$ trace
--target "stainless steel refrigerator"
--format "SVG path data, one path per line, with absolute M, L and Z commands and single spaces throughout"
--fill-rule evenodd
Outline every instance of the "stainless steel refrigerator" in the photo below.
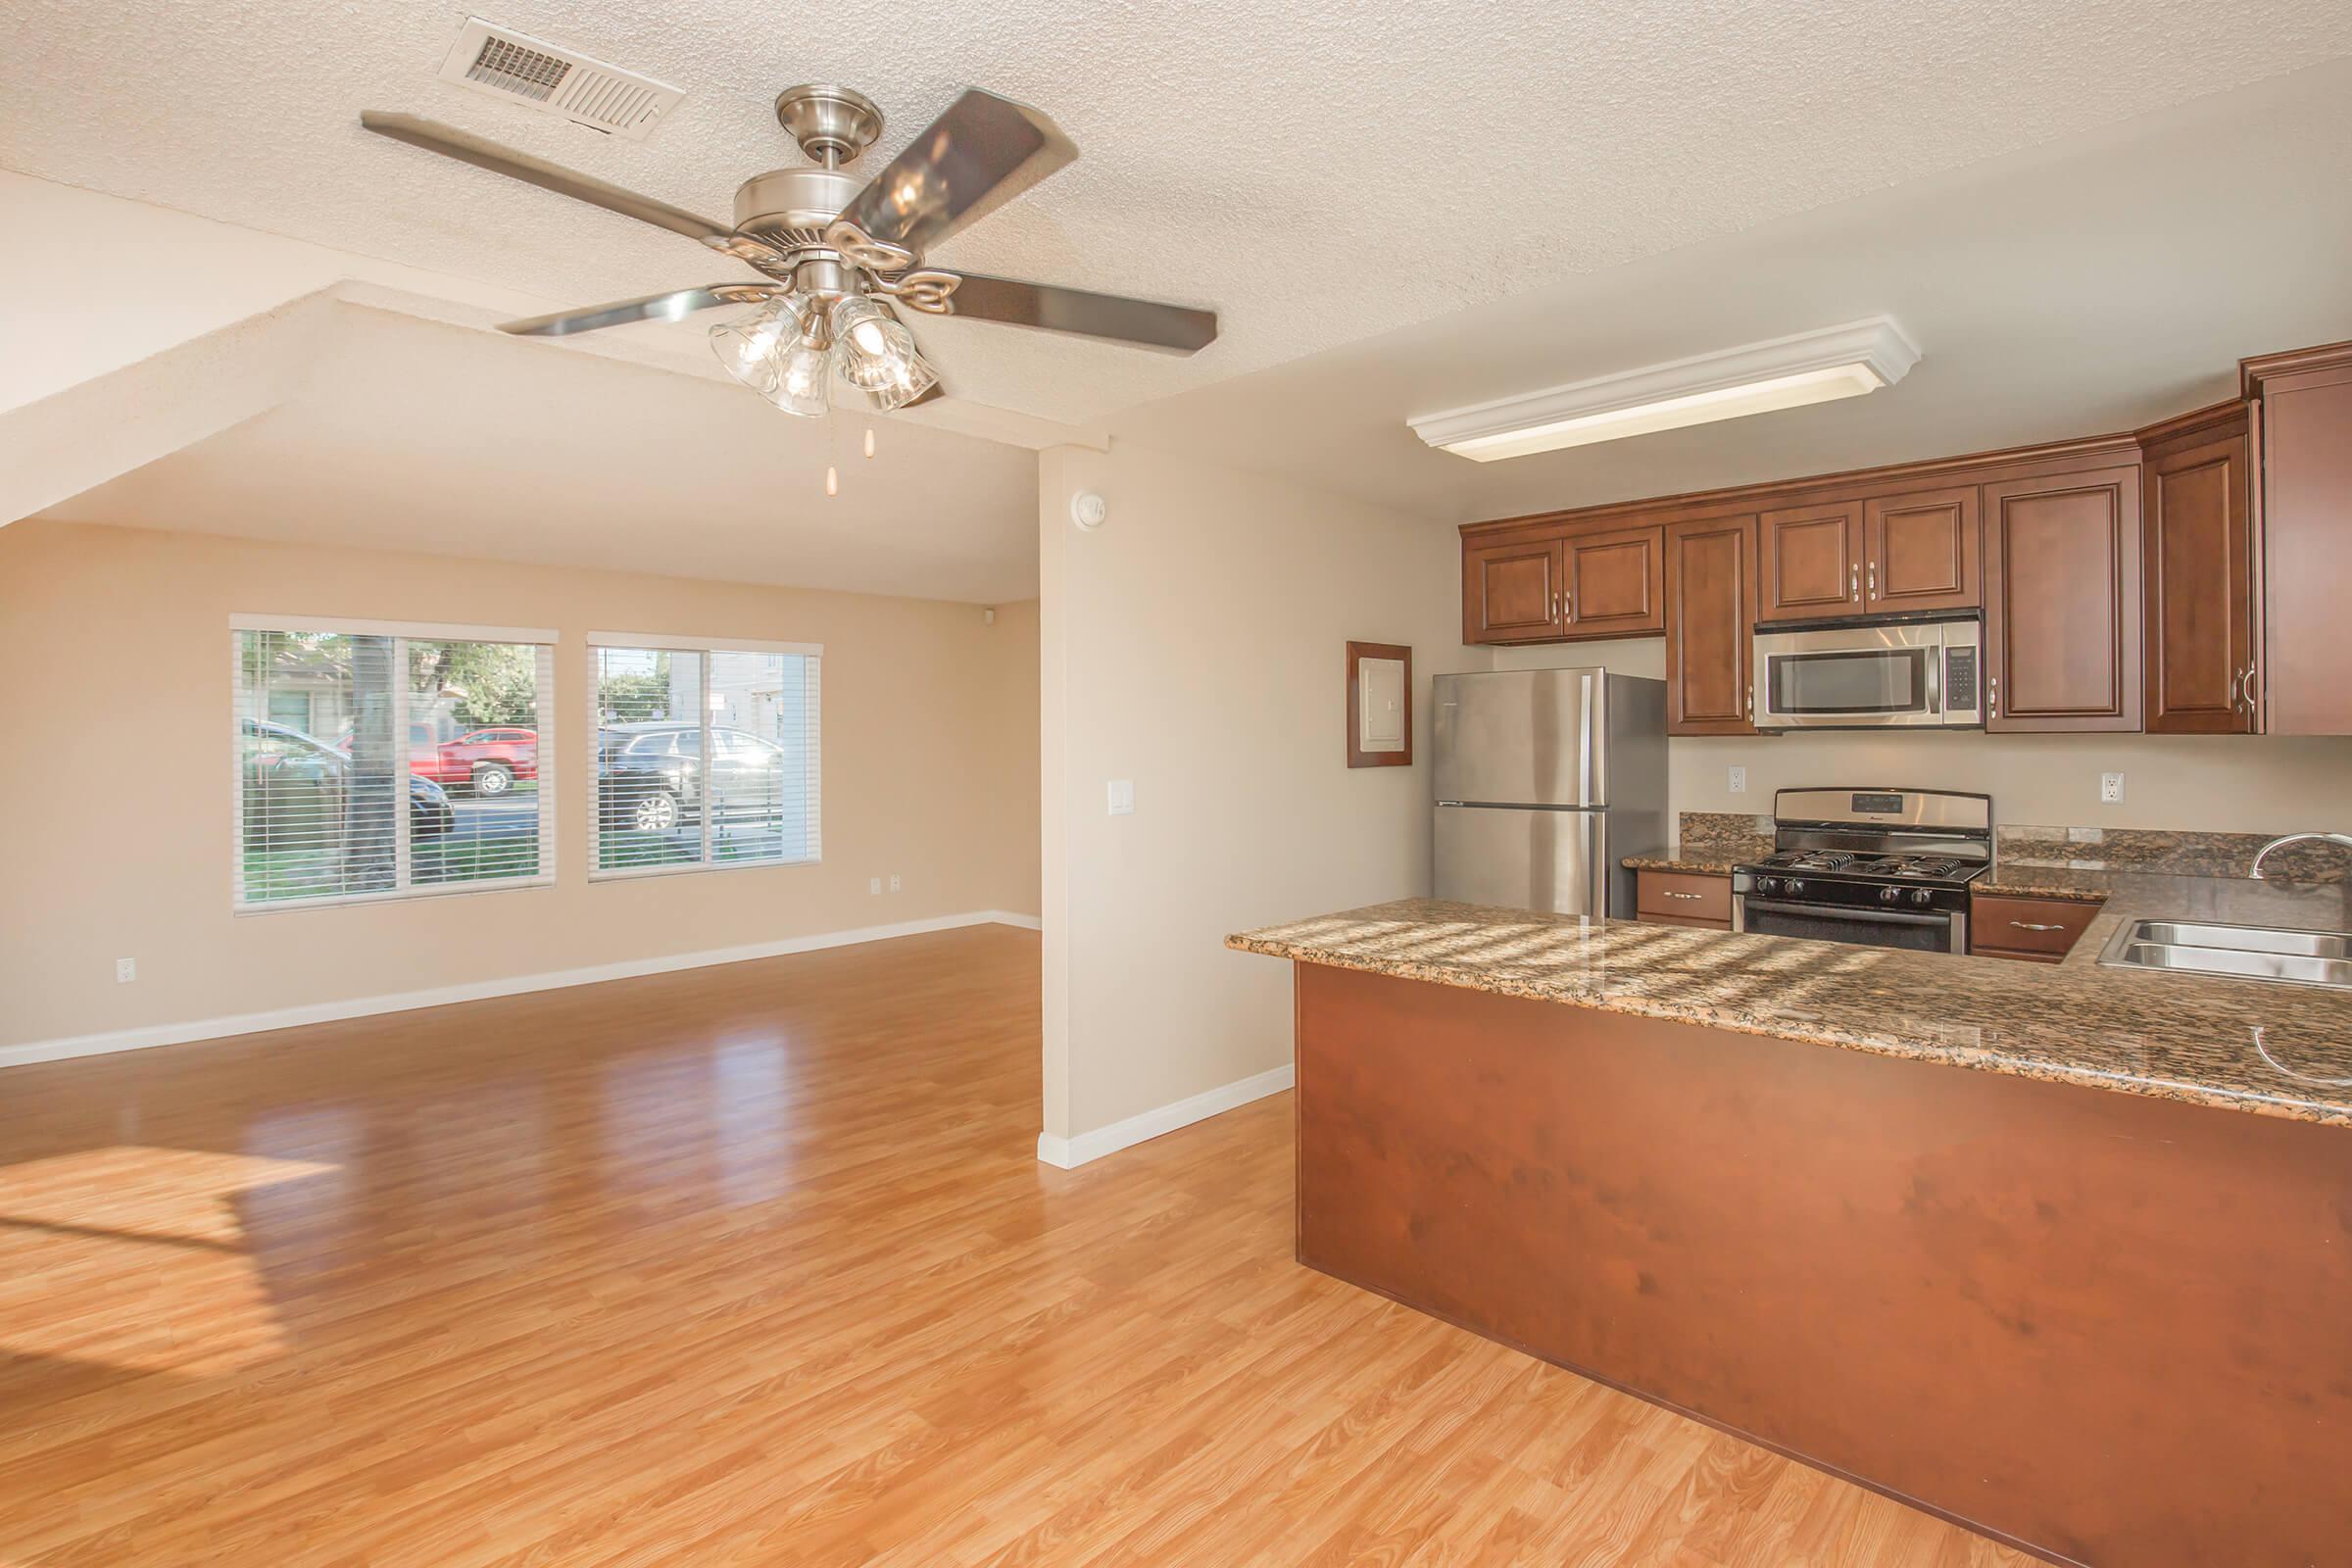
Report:
M 1517 908 L 1632 918 L 1632 876 L 1616 864 L 1623 856 L 1666 844 L 1667 766 L 1664 683 L 1591 667 L 1443 675 L 1434 678 L 1435 893 L 1439 899 Z

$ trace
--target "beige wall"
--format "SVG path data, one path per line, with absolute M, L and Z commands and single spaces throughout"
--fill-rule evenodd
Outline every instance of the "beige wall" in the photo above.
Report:
M 975 606 L 27 521 L 0 529 L 0 658 L 18 701 L 12 763 L 0 772 L 0 1046 L 530 975 L 981 910 L 1036 911 L 1036 606 L 1005 605 L 991 627 Z M 558 628 L 559 883 L 543 888 L 236 916 L 230 913 L 228 615 L 235 612 Z M 823 643 L 823 863 L 587 883 L 584 633 L 593 628 Z M 868 896 L 867 878 L 899 872 L 902 893 Z M 137 982 L 114 983 L 116 957 L 137 958 Z
M 1458 549 L 1452 529 L 1258 476 L 1119 444 L 1109 453 L 1054 448 L 1041 458 L 1046 968 L 1046 1133 L 1066 1139 L 1289 1063 L 1291 979 L 1284 965 L 1222 949 L 1231 930 L 1428 890 L 1427 690 L 1432 673 L 1463 666 L 1453 584 Z M 1350 639 L 1404 643 L 1414 648 L 1416 767 L 1348 769 L 1344 747 L 1344 644 Z M 1080 488 L 1105 496 L 1110 518 L 1098 533 L 1076 531 L 1067 505 Z M 1104 787 L 1113 778 L 1135 781 L 1135 814 L 1108 816 Z
M 2278 833 L 2311 828 L 2352 829 L 2352 738 L 2168 737 L 2131 734 L 2021 736 L 1956 731 L 1903 736 L 1854 732 L 1670 741 L 1670 810 L 1771 812 L 1774 789 L 1845 784 L 1932 787 L 1988 793 L 1999 823 Z M 1496 668 L 1555 667 L 1598 662 L 1627 673 L 1662 676 L 1664 645 L 1653 640 L 1494 651 Z M 2119 806 L 2100 803 L 2100 777 L 2111 770 L 2126 774 L 2126 798 Z M 1728 791 L 1729 767 L 1746 768 L 1746 793 Z

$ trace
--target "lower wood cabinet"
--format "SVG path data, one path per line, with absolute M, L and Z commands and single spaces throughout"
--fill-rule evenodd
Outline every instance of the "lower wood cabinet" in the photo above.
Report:
M 2141 632 L 2142 620 L 2140 471 L 2137 464 L 1985 485 L 1984 492 L 1987 728 L 1996 732 L 2136 730 L 2142 726 Z
M 1637 872 L 1637 916 L 1643 922 L 1675 924 L 1729 931 L 1731 927 L 1731 880 L 1730 875 L 1642 869 Z
M 1757 521 L 1753 515 L 1668 524 L 1664 533 L 1667 731 L 1680 736 L 1754 733 L 1753 625 L 1757 617 Z
M 2063 959 L 2099 910 L 2098 904 L 2074 901 L 1973 894 L 1970 900 L 1970 954 L 2054 963 Z

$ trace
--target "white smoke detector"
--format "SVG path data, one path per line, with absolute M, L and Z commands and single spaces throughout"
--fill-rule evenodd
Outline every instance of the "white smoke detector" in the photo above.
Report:
M 471 17 L 463 27 L 437 74 L 444 81 L 631 140 L 643 140 L 684 96 L 683 90 L 566 48 Z

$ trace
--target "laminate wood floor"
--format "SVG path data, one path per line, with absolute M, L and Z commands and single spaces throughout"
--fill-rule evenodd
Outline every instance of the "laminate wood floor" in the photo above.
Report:
M 0 1071 L 0 1565 L 281 1565 L 1180 1564 L 2022 1564 L 2027 1560 L 1936 1520 L 1297 1266 L 1291 1257 L 1289 1097 L 1267 1100 L 1067 1174 L 1037 1163 L 1039 947 L 1033 934 L 989 927 L 201 1045 Z

